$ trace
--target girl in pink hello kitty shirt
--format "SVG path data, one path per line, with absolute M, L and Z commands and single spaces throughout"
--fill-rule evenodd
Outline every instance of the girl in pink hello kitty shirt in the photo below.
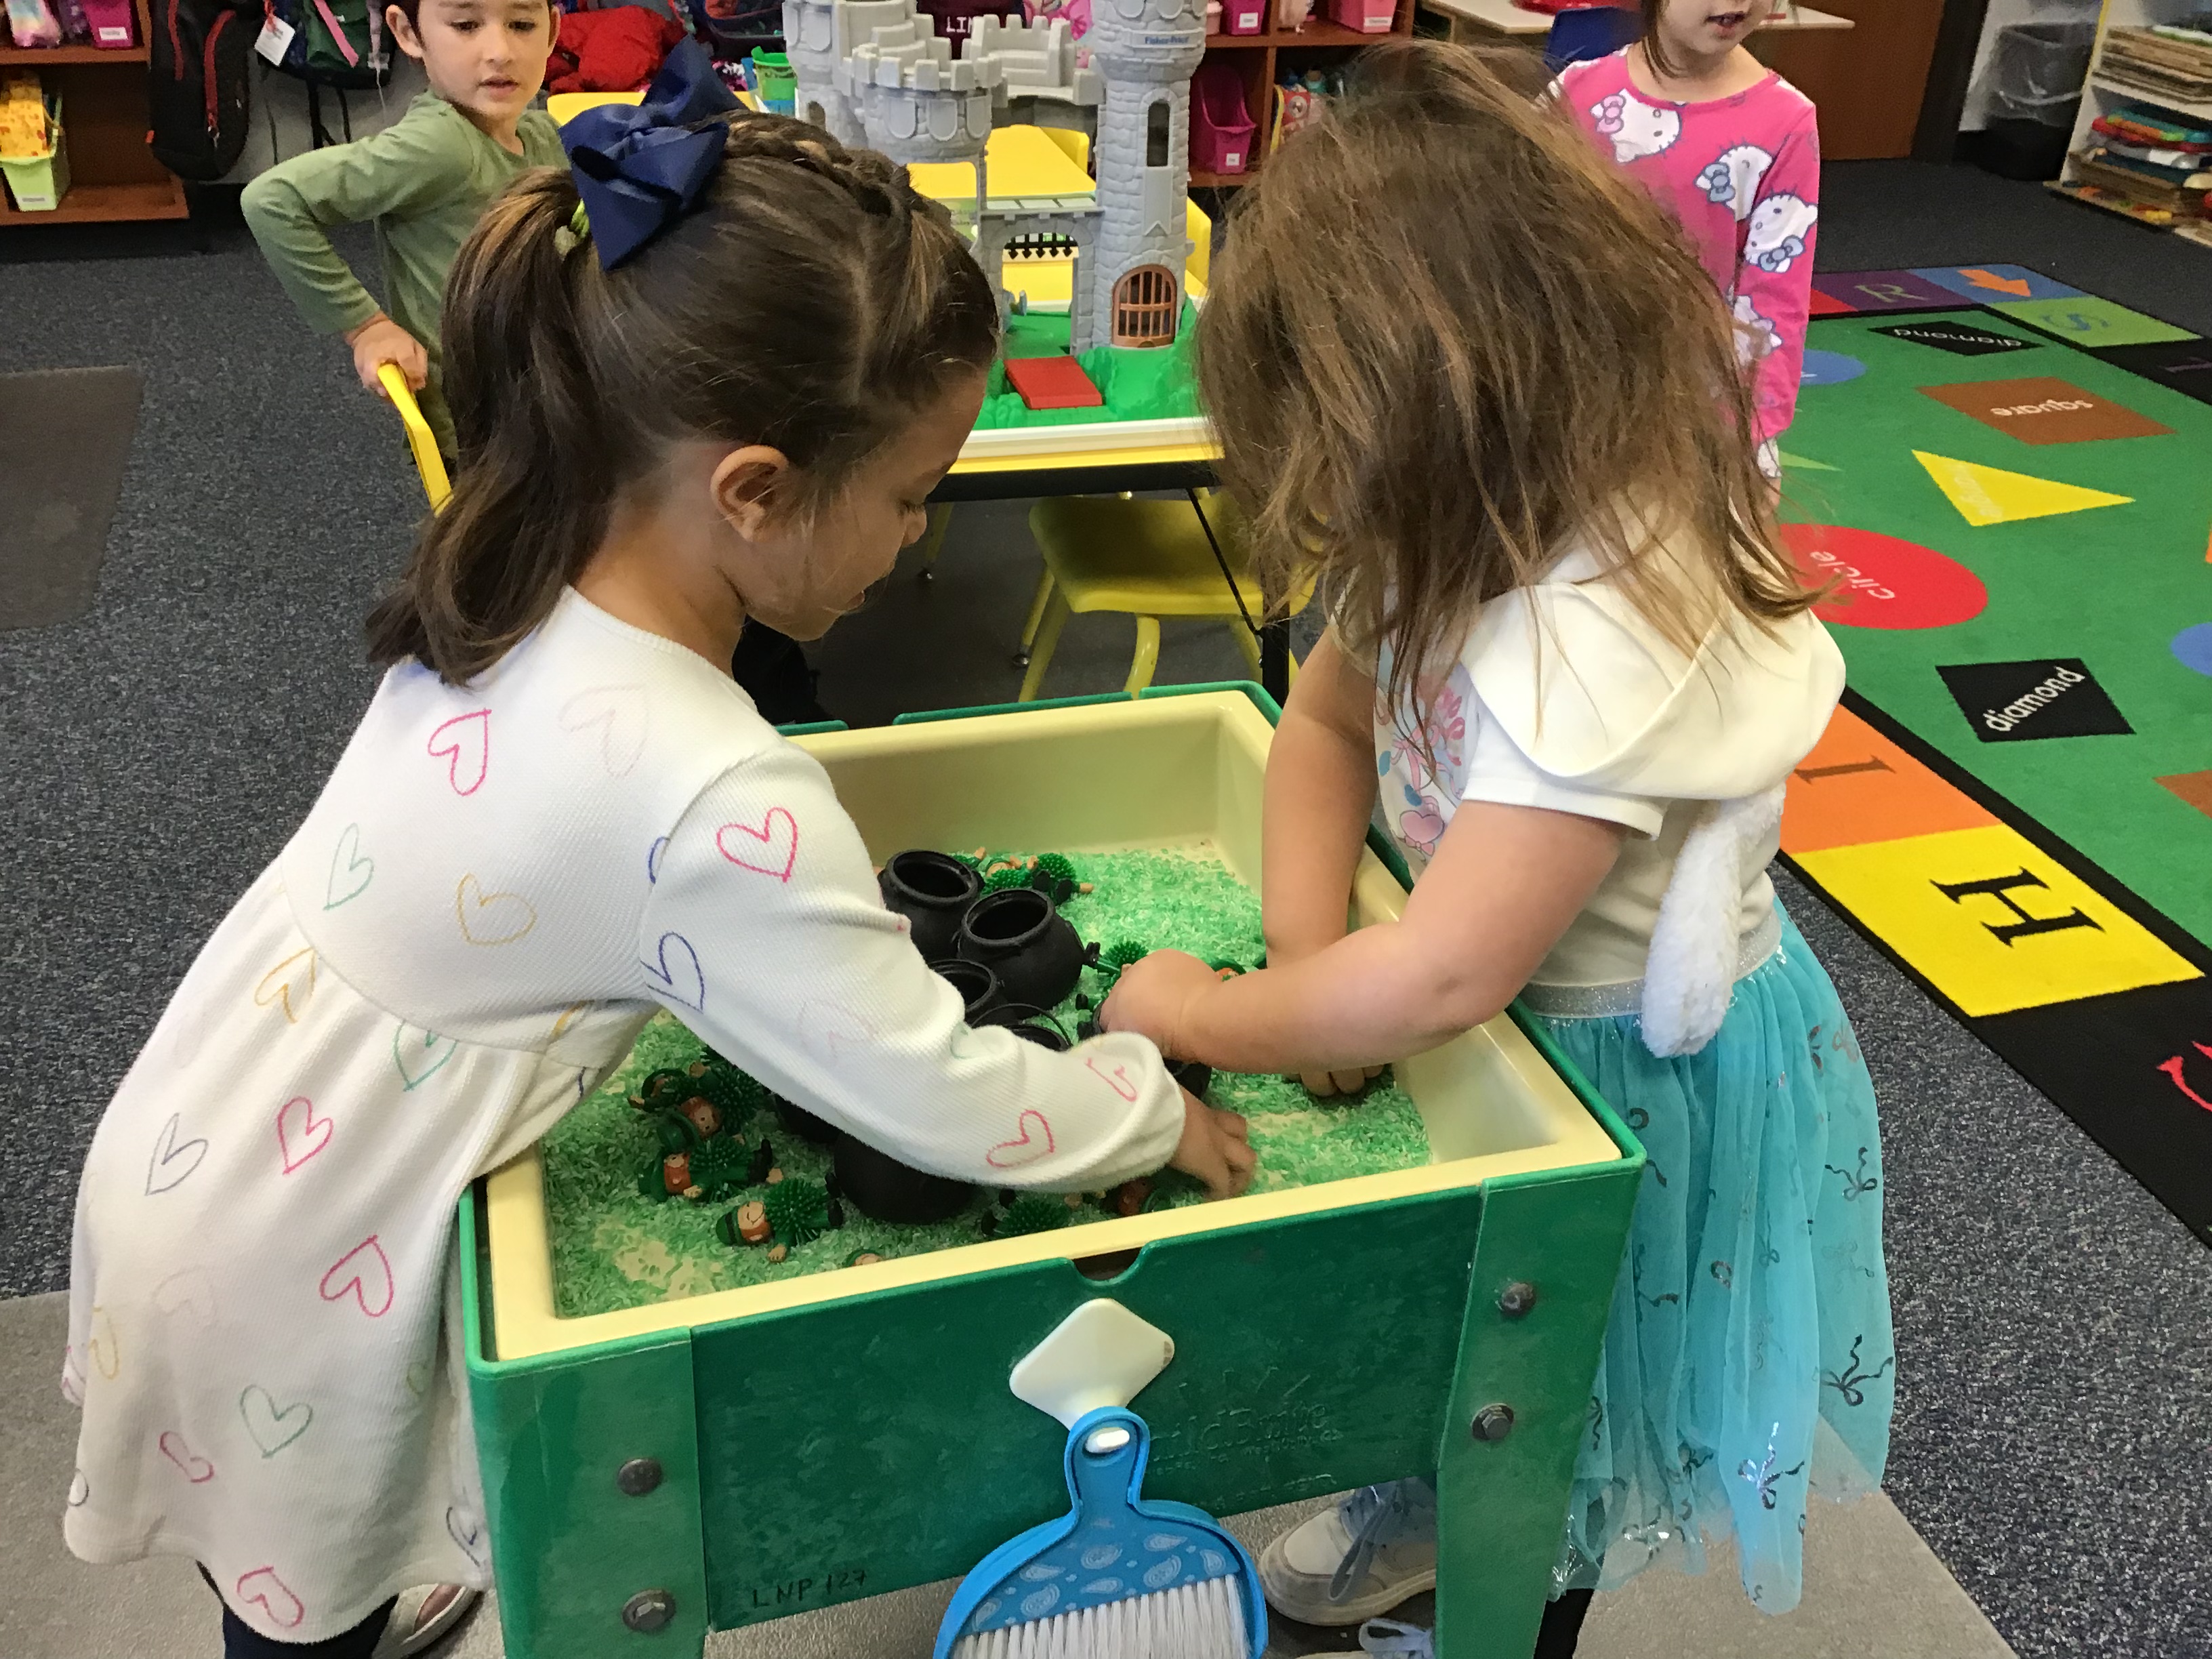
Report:
M 1773 444 L 1794 416 L 1810 301 L 1820 177 L 1817 121 L 1812 101 L 1753 58 L 1743 43 L 1769 16 L 1771 0 L 1643 0 L 1643 38 L 1611 57 L 1566 67 L 1554 92 L 1578 123 L 1652 194 L 1671 208 L 1740 325 L 1740 349 L 1753 369 L 1760 460 L 1770 477 L 1778 477 Z

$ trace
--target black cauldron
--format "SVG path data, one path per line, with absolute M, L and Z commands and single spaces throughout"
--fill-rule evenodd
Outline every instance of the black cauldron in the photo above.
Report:
M 1073 992 L 1085 964 L 1085 945 L 1073 927 L 1061 917 L 1046 894 L 1017 887 L 987 895 L 969 910 L 959 924 L 957 953 L 960 958 L 989 966 L 1000 979 L 1007 1000 L 1050 1010 Z
M 984 1026 L 1005 1028 L 1021 1039 L 1054 1052 L 1066 1052 L 1072 1046 L 1070 1039 L 1045 1010 L 1021 1004 L 1003 1003 L 975 1024 Z
M 840 1133 L 836 1138 L 833 1171 L 836 1189 L 865 1214 L 878 1221 L 920 1225 L 945 1220 L 958 1213 L 969 1203 L 973 1189 L 966 1183 L 915 1169 L 848 1133 Z
M 1003 1004 L 1003 988 L 997 974 L 982 963 L 950 957 L 931 961 L 929 966 L 958 991 L 963 1001 L 963 1018 L 970 1026 L 983 1023 L 986 1016 Z
M 919 849 L 897 852 L 886 862 L 878 878 L 885 907 L 908 920 L 912 939 L 927 961 L 952 956 L 961 920 L 981 893 L 981 881 L 975 871 L 957 859 L 934 850 Z
M 775 1096 L 771 1097 L 776 1115 L 785 1127 L 805 1139 L 817 1145 L 827 1146 L 835 1142 L 840 1132 L 815 1115 L 780 1096 Z

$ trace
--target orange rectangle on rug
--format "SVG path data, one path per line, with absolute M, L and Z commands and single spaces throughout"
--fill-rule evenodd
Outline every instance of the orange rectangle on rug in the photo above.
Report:
M 1789 777 L 1781 836 L 1782 850 L 1794 856 L 1834 848 L 1860 845 L 1992 824 L 1998 821 L 1984 809 L 1848 710 L 1838 707 L 1820 740 Z

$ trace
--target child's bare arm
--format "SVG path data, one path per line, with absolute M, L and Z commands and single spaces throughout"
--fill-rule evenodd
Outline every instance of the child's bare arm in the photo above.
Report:
M 1399 921 L 1364 928 L 1302 960 L 1222 982 L 1191 958 L 1158 952 L 1124 973 L 1103 1013 L 1107 1027 L 1152 1036 L 1165 1052 L 1240 1072 L 1340 1072 L 1391 1060 L 1434 1047 L 1498 1014 L 1519 990 L 1612 869 L 1626 830 L 1619 824 L 1554 811 L 1468 800 L 1461 805 Z
M 1327 633 L 1302 666 L 1273 743 L 1267 776 L 1263 832 L 1263 922 L 1271 965 L 1287 966 L 1328 948 L 1346 935 L 1351 889 L 1375 799 L 1376 773 L 1373 738 L 1374 678 L 1345 653 L 1333 629 Z M 1317 1095 L 1358 1089 L 1367 1079 L 1363 1067 L 1336 1074 L 1316 1071 L 1304 1077 L 1307 1087 Z
M 1376 771 L 1372 735 L 1373 679 L 1346 658 L 1332 633 L 1325 635 L 1303 666 L 1274 738 L 1267 771 L 1263 834 L 1263 923 L 1271 961 L 1296 959 L 1325 948 L 1344 936 L 1350 890 L 1374 799 Z

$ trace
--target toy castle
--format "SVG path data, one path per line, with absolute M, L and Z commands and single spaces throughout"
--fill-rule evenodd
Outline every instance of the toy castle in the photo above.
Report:
M 1183 304 L 1188 241 L 1189 82 L 1205 52 L 1204 0 L 1116 0 L 1096 8 L 1081 60 L 1066 20 L 1012 22 L 976 16 L 958 56 L 912 0 L 784 0 L 786 45 L 796 78 L 794 110 L 843 142 L 878 149 L 901 163 L 968 163 L 977 177 L 973 213 L 955 210 L 971 233 L 977 258 L 1007 306 L 1002 269 L 1009 249 L 1073 248 L 1076 258 L 1070 313 L 1070 349 L 1165 345 L 1175 339 Z M 1091 132 L 1096 191 L 1053 198 L 992 197 L 985 149 L 993 127 L 1013 123 L 1073 128 Z

